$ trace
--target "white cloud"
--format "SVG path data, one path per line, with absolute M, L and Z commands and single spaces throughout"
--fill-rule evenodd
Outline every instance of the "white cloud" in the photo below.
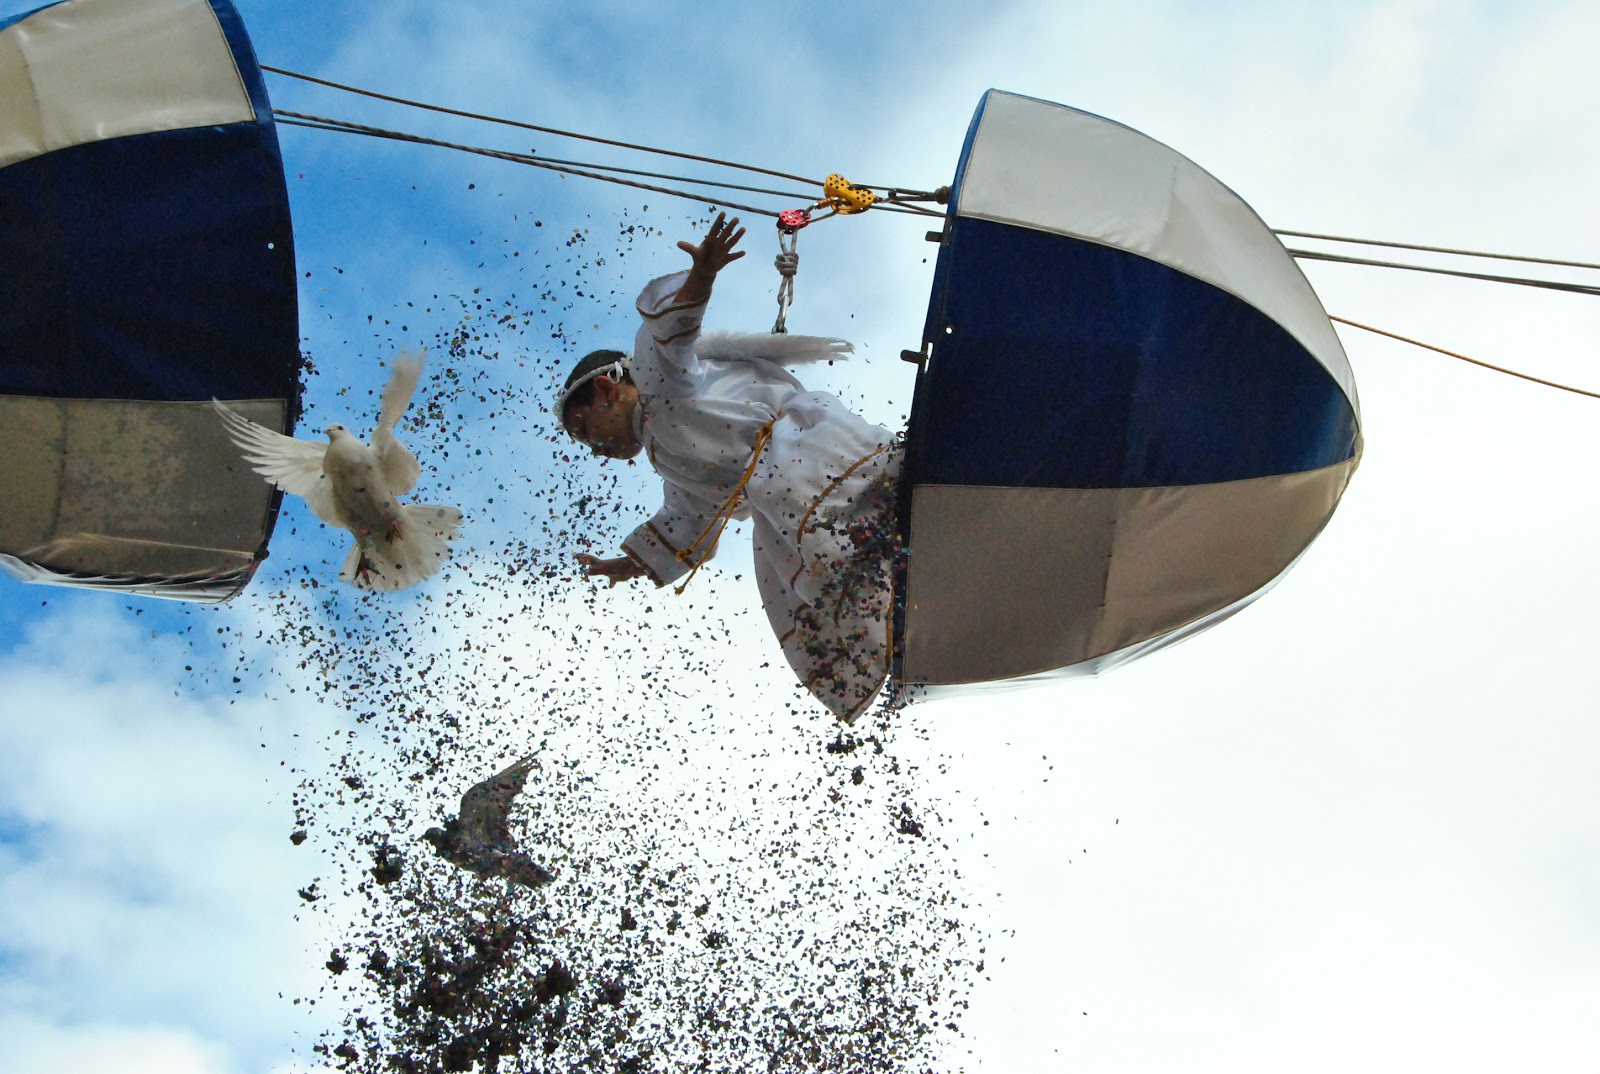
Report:
M 9 1074 L 140 1074 L 232 1074 L 226 1049 L 218 1044 L 205 1042 L 182 1030 L 157 1026 L 125 1026 L 98 1022 L 55 1024 L 24 1017 L 9 1016 L 0 1018 L 0 1034 L 4 1035 Z
M 201 653 L 171 635 L 155 637 L 111 606 L 80 604 L 77 611 L 42 616 L 0 664 L 7 688 L 0 700 L 0 810 L 18 836 L 0 846 L 0 901 L 9 909 L 0 925 L 0 989 L 10 1010 L 27 1013 L 32 1034 L 48 1042 L 53 1031 L 104 1049 L 128 1033 L 130 1052 L 188 1064 L 214 1063 L 218 1046 L 189 1042 L 225 1040 L 246 1052 L 249 1065 L 286 1050 L 290 1006 L 277 995 L 309 987 L 304 934 L 284 941 L 313 862 L 295 855 L 287 838 L 292 821 L 279 762 L 300 716 L 291 707 L 192 695 L 185 666 Z M 100 1028 L 92 1033 L 73 1028 L 86 1011 Z M 146 1033 L 142 1026 L 184 1025 L 185 1029 Z

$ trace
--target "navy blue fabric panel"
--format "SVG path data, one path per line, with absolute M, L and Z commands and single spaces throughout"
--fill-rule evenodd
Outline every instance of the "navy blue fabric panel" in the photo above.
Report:
M 70 397 L 204 400 L 213 396 L 298 398 L 298 332 L 293 255 L 285 188 L 272 126 L 247 123 L 234 126 L 162 132 L 72 147 L 0 169 L 0 349 L 0 392 Z
M 1232 294 L 1126 251 L 1006 224 L 956 218 L 936 272 L 928 329 L 935 344 L 911 414 L 913 482 L 1010 486 L 1090 488 L 1147 487 L 1208 483 L 1306 471 L 1347 460 L 1354 452 L 1358 424 L 1348 400 L 1326 370 L 1278 324 Z

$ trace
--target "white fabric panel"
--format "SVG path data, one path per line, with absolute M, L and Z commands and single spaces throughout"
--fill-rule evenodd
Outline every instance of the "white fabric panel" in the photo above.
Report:
M 255 116 L 244 85 L 215 14 L 206 0 L 72 0 L 44 9 L 0 31 L 0 166 L 75 145 L 136 134 L 249 121 Z
M 1090 240 L 1144 256 L 1228 291 L 1278 322 L 1324 366 L 1357 408 L 1357 396 L 1350 364 L 1318 298 L 1297 265 L 1259 217 L 1236 194 L 1178 152 L 1134 130 L 1105 119 L 1053 103 L 993 90 L 987 94 L 959 194 L 957 216 L 989 220 Z
M 209 403 L 181 403 L 0 396 L 0 520 L 0 551 L 60 570 L 116 575 L 179 575 L 240 569 L 251 562 L 261 543 L 273 489 L 241 460 Z M 283 428 L 283 401 L 232 401 L 234 408 L 271 428 Z
M 11 30 L 0 31 L 0 167 L 42 152 L 44 141 L 43 127 L 32 84 L 15 35 Z
M 902 679 L 907 683 L 968 683 L 1044 673 L 1118 653 L 1117 664 L 1142 653 L 1149 643 L 1261 591 L 1293 563 L 1327 522 L 1360 457 L 1318 471 L 1205 485 L 1138 489 L 1058 489 L 925 485 L 914 490 L 907 590 L 914 602 L 907 608 Z

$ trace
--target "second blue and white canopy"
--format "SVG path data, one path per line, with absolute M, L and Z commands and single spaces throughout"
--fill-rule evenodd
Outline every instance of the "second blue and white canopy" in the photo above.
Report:
M 978 107 L 958 167 L 925 329 L 924 360 L 910 421 L 904 493 L 909 556 L 897 619 L 897 686 L 915 696 L 946 686 L 1046 675 L 1096 673 L 1192 635 L 1251 603 L 1288 569 L 1326 524 L 1360 459 L 1361 439 L 1354 376 L 1333 327 L 1309 284 L 1277 238 L 1238 196 L 1178 152 L 1116 122 L 1044 101 L 991 90 Z

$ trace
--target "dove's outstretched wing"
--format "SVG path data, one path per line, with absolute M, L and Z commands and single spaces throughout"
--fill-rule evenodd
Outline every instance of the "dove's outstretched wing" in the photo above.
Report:
M 534 759 L 530 757 L 518 761 L 469 789 L 463 797 L 459 818 L 460 837 L 483 848 L 504 852 L 515 851 L 509 828 L 509 812 L 513 799 L 522 789 Z
M 382 474 L 392 494 L 400 495 L 411 491 L 417 483 L 421 470 L 418 460 L 393 434 L 419 383 L 424 356 L 414 351 L 403 351 L 397 358 L 390 378 L 382 393 L 379 419 L 372 437 L 372 446 L 377 453 Z
M 221 415 L 225 428 L 247 462 L 254 464 L 253 469 L 285 492 L 302 497 L 317 516 L 329 525 L 344 526 L 331 485 L 324 473 L 325 444 L 303 441 L 281 434 L 246 418 L 214 398 L 213 406 Z

